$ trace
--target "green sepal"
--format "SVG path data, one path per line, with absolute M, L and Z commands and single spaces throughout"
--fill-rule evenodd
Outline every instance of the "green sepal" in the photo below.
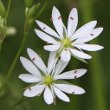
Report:
M 24 0 L 26 7 L 31 8 L 33 4 L 33 0 Z
M 36 15 L 36 13 L 40 5 L 40 3 L 33 5 L 29 10 L 28 14 L 26 15 L 30 18 L 33 19 Z

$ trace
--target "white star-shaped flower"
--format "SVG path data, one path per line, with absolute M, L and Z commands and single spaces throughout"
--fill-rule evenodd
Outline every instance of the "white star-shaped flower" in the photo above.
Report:
M 25 82 L 30 83 L 30 85 L 28 86 L 24 92 L 24 96 L 29 97 L 39 96 L 42 92 L 43 94 L 44 99 L 47 104 L 51 104 L 55 102 L 56 96 L 60 99 L 66 102 L 69 102 L 70 100 L 68 96 L 64 93 L 70 94 L 74 94 L 78 95 L 86 93 L 84 92 L 86 91 L 82 88 L 72 84 L 65 81 L 65 79 L 69 80 L 70 79 L 75 79 L 80 77 L 86 73 L 88 71 L 85 69 L 79 69 L 73 70 L 66 72 L 62 73 L 62 72 L 66 66 L 67 66 L 68 62 L 63 62 L 62 60 L 58 60 L 58 58 L 56 58 L 56 54 L 55 52 L 51 52 L 49 56 L 48 62 L 48 66 L 46 67 L 42 60 L 36 52 L 35 52 L 31 49 L 27 49 L 28 54 L 31 60 L 31 61 L 24 57 L 20 57 L 21 62 L 23 66 L 28 72 L 28 73 L 23 74 L 19 75 L 19 78 Z
M 80 60 L 85 61 L 84 59 L 88 59 L 92 58 L 91 56 L 83 52 L 83 50 L 90 51 L 96 51 L 102 49 L 103 49 L 103 47 L 99 45 L 91 44 L 86 44 L 86 42 L 90 41 L 98 36 L 103 30 L 103 28 L 95 28 L 97 21 L 92 21 L 84 25 L 80 28 L 77 30 L 76 30 L 78 22 L 78 16 L 77 9 L 75 8 L 72 9 L 70 13 L 68 18 L 68 22 L 67 29 L 65 27 L 63 23 L 62 18 L 60 13 L 56 7 L 53 7 L 52 13 L 52 17 L 51 19 L 57 32 L 56 32 L 48 26 L 45 24 L 37 20 L 36 21 L 39 26 L 44 32 L 41 31 L 37 29 L 35 29 L 35 31 L 38 37 L 45 41 L 46 42 L 50 44 L 45 46 L 44 45 L 44 49 L 48 51 L 57 51 L 59 55 L 63 61 L 69 61 L 71 57 L 71 55 L 75 57 Z

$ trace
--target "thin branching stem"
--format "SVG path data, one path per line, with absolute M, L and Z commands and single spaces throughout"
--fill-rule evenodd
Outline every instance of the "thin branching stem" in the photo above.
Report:
M 22 41 L 19 49 L 13 61 L 12 65 L 11 65 L 7 74 L 7 80 L 11 75 L 13 70 L 16 64 L 21 52 L 22 52 L 24 46 L 28 35 L 28 34 L 27 30 L 28 32 L 27 25 L 27 18 L 26 18 L 24 26 L 24 33 Z

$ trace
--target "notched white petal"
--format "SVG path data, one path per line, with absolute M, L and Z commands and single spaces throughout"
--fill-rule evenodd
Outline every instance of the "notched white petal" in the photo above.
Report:
M 24 91 L 24 96 L 29 97 L 39 96 L 43 91 L 45 89 L 45 85 L 35 85 L 37 86 L 33 86 L 28 88 Z
M 40 38 L 44 41 L 48 43 L 55 44 L 57 44 L 57 41 L 53 38 L 45 33 L 39 30 L 35 29 L 35 32 L 39 38 Z
M 67 28 L 68 32 L 68 36 L 71 37 L 73 34 L 77 27 L 78 21 L 78 16 L 77 9 L 75 8 L 73 8 L 70 13 L 68 19 L 68 27 Z
M 62 18 L 60 13 L 56 7 L 53 7 L 52 14 L 52 20 L 56 30 L 60 36 L 62 39 L 63 37 L 63 25 Z
M 53 88 L 57 97 L 62 100 L 66 102 L 70 102 L 70 101 L 69 97 L 60 90 L 58 88 L 54 87 Z
M 91 44 L 80 44 L 75 46 L 77 47 L 84 50 L 91 51 L 97 51 L 103 49 L 103 47 L 99 45 Z
M 55 70 L 55 74 L 53 75 L 58 75 L 59 74 L 65 69 L 69 62 L 64 62 L 64 61 L 60 59 L 56 65 Z
M 74 70 L 70 70 L 72 71 L 65 72 L 59 75 L 57 75 L 56 74 L 55 79 L 75 79 L 80 77 L 84 75 L 87 71 L 86 69 L 76 69 Z
M 50 52 L 48 62 L 48 73 L 52 73 L 51 72 L 55 67 L 56 63 L 58 59 L 56 56 L 57 52 Z
M 85 59 L 89 59 L 93 58 L 89 55 L 85 53 L 75 49 L 70 49 L 71 53 L 74 55 L 79 57 L 80 58 Z
M 75 32 L 71 39 L 73 40 L 77 38 L 80 39 L 78 38 L 82 38 L 86 36 L 90 35 L 90 34 L 93 30 L 97 23 L 97 21 L 92 21 L 84 25 Z
M 53 102 L 53 96 L 51 90 L 50 91 L 49 87 L 46 87 L 45 91 L 44 92 L 44 99 L 47 104 L 52 104 Z
M 24 57 L 20 57 L 21 62 L 24 68 L 30 73 L 39 77 L 41 77 L 39 70 L 37 68 L 31 61 Z
M 36 22 L 42 30 L 46 32 L 48 34 L 53 36 L 57 38 L 59 38 L 59 36 L 55 31 L 45 24 L 43 22 L 36 20 Z
M 59 49 L 60 47 L 60 45 L 48 45 L 44 46 L 44 49 L 48 51 L 55 51 Z
M 29 83 L 32 83 L 41 81 L 41 79 L 36 76 L 28 74 L 20 74 L 19 77 L 22 81 Z
M 75 43 L 82 43 L 90 41 L 97 37 L 102 33 L 103 29 L 104 28 L 96 28 L 92 31 L 91 32 L 89 35 L 82 38 L 76 40 Z
M 45 73 L 47 73 L 47 69 L 45 65 L 40 57 L 36 52 L 29 48 L 28 47 L 27 51 L 30 58 L 33 62 L 39 69 Z
M 61 55 L 61 59 L 65 62 L 69 62 L 71 58 L 71 55 L 69 50 L 67 49 L 66 49 L 62 51 Z
M 70 88 L 73 89 L 73 93 L 71 94 L 77 95 L 81 95 L 85 93 L 85 90 L 82 88 L 78 86 L 72 85 L 74 87 Z
M 66 84 L 55 84 L 56 87 L 62 91 L 69 94 L 77 94 L 78 95 L 86 93 L 84 92 L 86 91 L 82 88 L 74 85 Z

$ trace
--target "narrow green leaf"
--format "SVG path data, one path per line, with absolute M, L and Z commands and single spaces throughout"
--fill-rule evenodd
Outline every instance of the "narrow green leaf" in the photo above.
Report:
M 6 10 L 1 0 L 0 1 L 0 16 L 5 17 L 6 15 Z

